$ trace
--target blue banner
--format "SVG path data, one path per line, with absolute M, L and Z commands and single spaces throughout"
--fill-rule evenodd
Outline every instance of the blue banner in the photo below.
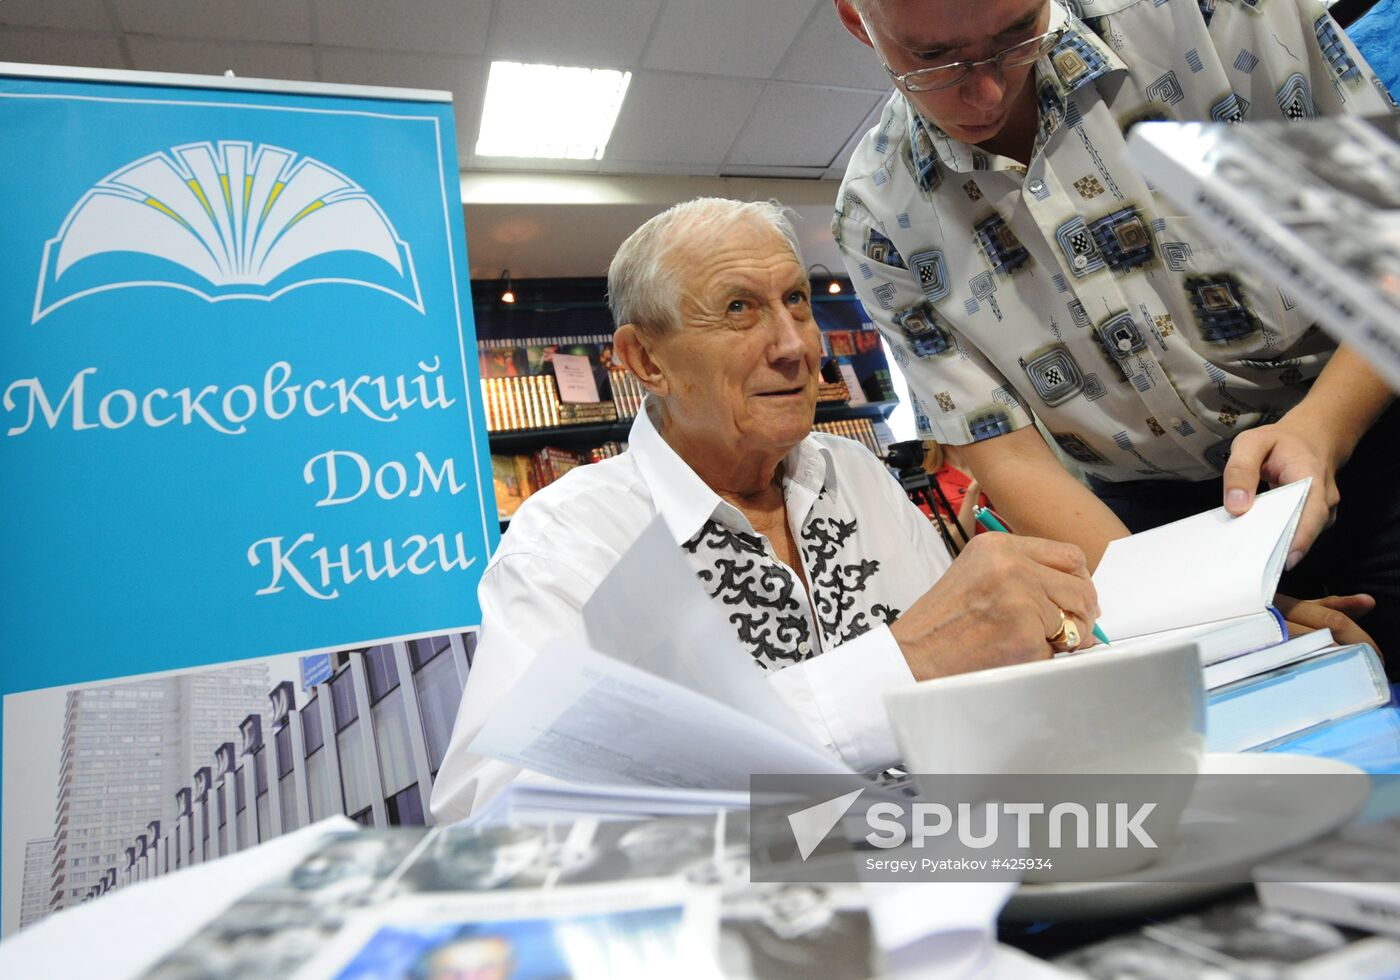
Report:
M 445 103 L 0 77 L 0 257 L 6 280 L 0 294 L 0 552 L 7 560 L 1 693 L 465 628 L 479 622 L 475 585 L 498 536 L 477 370 L 451 107 Z

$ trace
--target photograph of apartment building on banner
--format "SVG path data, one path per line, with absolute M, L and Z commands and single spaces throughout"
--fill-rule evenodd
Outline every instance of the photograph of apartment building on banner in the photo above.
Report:
M 477 639 L 470 630 L 311 653 L 263 658 L 190 670 L 10 695 L 4 703 L 4 935 L 58 911 L 146 878 L 238 851 L 331 815 L 344 814 L 368 827 L 425 823 L 432 783 L 443 758 Z

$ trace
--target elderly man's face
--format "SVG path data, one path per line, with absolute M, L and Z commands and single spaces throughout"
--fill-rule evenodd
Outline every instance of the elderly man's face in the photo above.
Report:
M 848 0 L 837 0 L 838 11 L 848 29 L 865 43 L 870 44 L 892 72 L 899 74 L 960 61 L 976 61 L 993 57 L 1009 47 L 1047 31 L 1050 13 L 1048 0 L 871 0 L 858 15 Z M 991 139 L 1003 128 L 1032 76 L 1032 64 L 1002 72 L 994 65 L 982 65 L 957 86 L 928 92 L 902 91 L 919 112 L 953 138 L 972 145 Z
M 684 438 L 734 452 L 786 452 L 810 432 L 815 408 L 821 352 L 819 329 L 813 317 L 807 275 L 782 236 L 760 221 L 750 221 L 680 248 L 669 259 L 680 272 L 682 294 L 677 325 L 654 344 L 651 351 L 665 378 L 669 426 L 679 427 Z

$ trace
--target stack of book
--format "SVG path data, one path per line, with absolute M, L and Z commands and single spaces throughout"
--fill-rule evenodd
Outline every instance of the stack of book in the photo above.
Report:
M 483 403 L 486 410 L 488 431 L 494 432 L 553 427 L 563 424 L 561 409 L 553 376 L 547 375 L 482 378 Z
M 817 399 L 818 403 L 839 402 L 847 402 L 850 397 L 850 392 L 844 380 L 830 381 L 823 380 L 819 385 Z
M 585 451 L 576 451 L 550 446 L 542 447 L 530 453 L 514 454 L 492 454 L 491 461 L 499 521 L 508 520 L 529 496 L 558 479 L 574 467 L 596 462 L 618 455 L 626 449 L 625 443 L 610 441 Z
M 1102 609 L 1099 624 L 1112 640 L 1110 653 L 1147 645 L 1194 643 L 1199 650 L 1207 693 L 1207 748 L 1214 753 L 1264 748 L 1306 730 L 1386 703 L 1391 695 L 1377 654 L 1366 643 L 1337 647 L 1326 630 L 1288 640 L 1285 618 L 1270 605 L 1311 483 L 1304 480 L 1260 494 L 1247 514 L 1233 518 L 1221 508 L 1111 542 L 1093 576 Z
M 613 402 L 619 419 L 629 419 L 635 417 L 639 411 L 645 392 L 637 378 L 627 368 L 612 366 L 608 373 Z
M 610 336 L 602 335 L 584 335 L 552 338 L 485 339 L 478 342 L 483 401 L 486 411 L 488 431 L 497 432 L 614 422 L 623 417 L 622 400 L 610 389 L 613 382 L 626 384 L 621 376 L 627 374 L 613 360 Z M 596 400 L 579 401 L 562 398 L 555 374 L 555 360 L 567 354 L 574 360 L 585 358 L 592 369 Z
M 617 422 L 619 415 L 613 402 L 600 402 L 593 403 L 576 403 L 562 402 L 557 405 L 558 421 L 555 425 L 594 424 Z
M 813 426 L 816 430 L 853 439 L 864 445 L 877 455 L 881 455 L 883 450 L 872 422 L 868 419 L 848 419 L 817 423 Z

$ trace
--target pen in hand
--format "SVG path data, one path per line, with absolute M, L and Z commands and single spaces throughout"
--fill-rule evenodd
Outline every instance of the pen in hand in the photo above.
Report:
M 978 524 L 989 531 L 1003 533 L 1011 533 L 1009 529 L 986 507 L 979 506 L 974 508 L 973 515 Z M 1110 643 L 1109 639 L 1099 626 L 1095 623 L 1092 627 L 1092 633 L 1099 642 L 1106 645 Z

